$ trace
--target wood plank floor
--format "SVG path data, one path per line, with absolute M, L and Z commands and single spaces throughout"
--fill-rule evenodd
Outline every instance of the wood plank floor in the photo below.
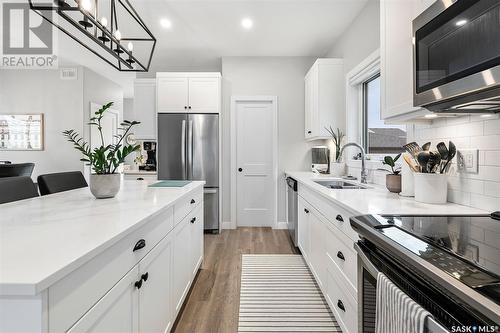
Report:
M 241 272 L 241 254 L 292 254 L 297 253 L 290 240 L 287 230 L 274 230 L 270 228 L 239 228 L 235 230 L 224 230 L 221 234 L 215 235 L 205 234 L 205 257 L 204 262 L 189 296 L 172 332 L 179 333 L 202 333 L 206 332 L 215 333 L 230 333 L 237 332 L 238 326 L 240 280 Z

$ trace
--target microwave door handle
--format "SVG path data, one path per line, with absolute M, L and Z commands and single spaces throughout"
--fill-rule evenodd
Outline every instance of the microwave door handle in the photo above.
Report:
M 182 178 L 186 180 L 186 120 L 182 120 L 181 129 L 181 155 L 182 173 Z
M 361 260 L 362 266 L 376 279 L 378 275 L 379 271 L 364 253 L 360 246 L 356 243 L 354 243 L 354 247 L 358 254 L 358 259 Z

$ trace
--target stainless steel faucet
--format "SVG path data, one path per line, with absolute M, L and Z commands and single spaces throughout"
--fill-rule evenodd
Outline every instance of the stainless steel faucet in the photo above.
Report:
M 342 156 L 345 148 L 351 146 L 353 146 L 358 147 L 361 153 L 361 178 L 360 182 L 364 184 L 368 183 L 367 182 L 367 172 L 365 164 L 365 152 L 363 147 L 357 143 L 351 142 L 352 143 L 348 143 L 343 146 L 340 152 L 340 156 Z

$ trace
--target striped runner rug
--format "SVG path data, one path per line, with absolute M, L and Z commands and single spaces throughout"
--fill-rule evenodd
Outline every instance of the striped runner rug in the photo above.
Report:
M 238 332 L 342 332 L 304 260 L 301 255 L 242 255 L 242 270 Z

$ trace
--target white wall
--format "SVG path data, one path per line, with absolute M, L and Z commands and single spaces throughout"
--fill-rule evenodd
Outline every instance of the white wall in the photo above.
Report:
M 278 167 L 279 174 L 278 191 L 278 222 L 286 221 L 286 186 L 284 180 L 284 170 L 308 170 L 310 163 L 310 147 L 316 144 L 305 142 L 303 133 L 304 127 L 304 76 L 315 60 L 313 57 L 223 57 L 222 62 L 223 90 L 223 109 L 222 113 L 223 139 L 222 155 L 223 159 L 223 221 L 230 222 L 230 208 L 231 202 L 230 189 L 230 98 L 234 95 L 273 95 L 278 96 L 278 122 L 279 126 L 278 133 L 279 146 Z
M 114 108 L 122 112 L 123 108 L 123 88 L 115 83 L 84 67 L 78 67 L 78 76 L 76 80 L 60 80 L 58 70 L 0 70 L 0 114 L 44 113 L 44 138 L 45 142 L 43 151 L 0 151 L 0 160 L 9 160 L 15 163 L 28 162 L 35 162 L 33 177 L 34 181 L 39 174 L 68 171 L 83 171 L 83 164 L 79 161 L 80 155 L 64 137 L 62 131 L 68 129 L 74 129 L 88 138 L 89 134 L 87 123 L 90 116 L 90 102 L 103 104 L 109 101 L 115 101 Z
M 62 131 L 68 129 L 74 129 L 81 132 L 83 128 L 83 69 L 79 67 L 77 80 L 62 81 L 59 77 L 59 71 L 55 70 L 0 70 L 0 114 L 9 114 L 44 113 L 44 151 L 0 151 L 0 160 L 9 160 L 14 163 L 29 162 L 35 162 L 33 177 L 34 181 L 39 174 L 68 171 L 83 170 L 82 164 L 79 160 L 79 155 L 62 135 Z
M 345 31 L 341 35 L 324 57 L 344 58 L 344 71 L 347 73 L 372 53 L 380 47 L 380 0 L 369 0 L 364 8 Z
M 431 125 L 416 125 L 414 131 L 409 131 L 408 141 L 416 141 L 421 144 L 431 140 L 433 146 L 442 141 L 448 145 L 449 140 L 453 141 L 459 149 L 472 148 L 479 149 L 479 168 L 477 174 L 461 174 L 456 172 L 455 164 L 452 168 L 449 179 L 448 201 L 483 209 L 493 212 L 500 209 L 500 117 L 496 115 L 488 120 L 478 116 L 464 116 L 456 118 L 440 119 L 434 120 Z

